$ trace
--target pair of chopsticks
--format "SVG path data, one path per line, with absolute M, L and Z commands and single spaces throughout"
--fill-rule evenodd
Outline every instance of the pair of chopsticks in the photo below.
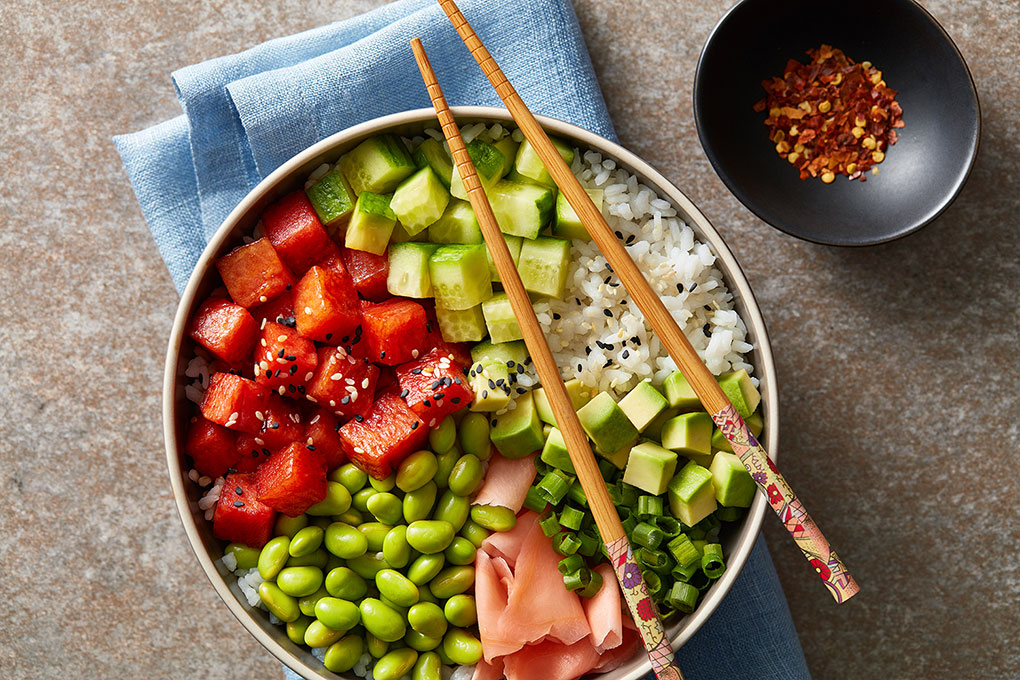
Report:
M 452 0 L 438 0 L 445 13 L 568 201 L 715 422 L 797 544 L 838 603 L 855 595 L 860 588 L 747 426 L 626 251 L 543 130 Z M 451 152 L 529 350 L 597 525 L 609 553 L 627 603 L 640 632 L 657 678 L 683 679 L 675 665 L 669 641 L 658 617 L 646 622 L 638 613 L 650 596 L 643 579 L 632 579 L 641 572 L 635 561 L 624 530 L 595 461 L 586 435 L 581 427 L 558 370 L 463 141 L 420 41 L 414 38 L 411 45 Z

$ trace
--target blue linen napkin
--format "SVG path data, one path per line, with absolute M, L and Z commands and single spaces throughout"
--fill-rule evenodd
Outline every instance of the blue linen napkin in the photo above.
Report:
M 355 18 L 259 45 L 244 52 L 181 69 L 172 75 L 184 115 L 139 132 L 114 138 L 146 220 L 178 291 L 183 289 L 207 241 L 230 211 L 259 180 L 300 150 L 333 133 L 382 115 L 430 105 L 407 42 L 421 36 L 450 104 L 501 104 L 434 0 L 402 0 Z M 520 0 L 515 3 L 494 3 L 487 0 L 461 0 L 460 6 L 531 110 L 567 121 L 611 139 L 616 139 L 570 0 Z M 810 679 L 784 594 L 761 536 L 730 593 L 709 621 L 676 655 L 679 666 L 697 680 Z M 299 677 L 285 668 L 288 678 Z

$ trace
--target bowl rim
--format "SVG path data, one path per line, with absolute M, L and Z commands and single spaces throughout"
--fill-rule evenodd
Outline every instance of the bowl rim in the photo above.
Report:
M 951 193 L 933 213 L 908 228 L 890 236 L 874 240 L 860 241 L 829 240 L 797 233 L 776 217 L 768 217 L 753 206 L 751 198 L 730 176 L 722 166 L 710 143 L 706 139 L 702 109 L 703 65 L 706 54 L 722 29 L 740 7 L 757 0 L 738 0 L 723 15 L 713 27 L 706 39 L 698 58 L 692 90 L 692 104 L 695 126 L 701 146 L 718 177 L 743 206 L 768 225 L 790 236 L 819 245 L 861 248 L 895 241 L 914 233 L 937 219 L 955 202 L 973 171 L 980 146 L 982 119 L 980 101 L 973 75 L 961 51 L 947 31 L 931 12 L 916 0 L 903 0 L 920 10 L 922 14 L 942 35 L 952 50 L 967 76 L 976 111 L 976 127 L 971 142 L 965 171 L 959 176 Z
M 201 284 L 212 267 L 216 255 L 244 216 L 268 193 L 313 158 L 358 137 L 398 126 L 433 122 L 436 116 L 432 108 L 421 108 L 376 118 L 340 131 L 302 150 L 267 176 L 242 199 L 213 234 L 195 266 L 180 299 L 168 341 L 162 392 L 163 434 L 169 475 L 176 506 L 190 545 L 210 583 L 233 616 L 273 656 L 306 680 L 345 677 L 310 665 L 269 634 L 231 590 L 203 543 L 186 488 L 189 483 L 181 463 L 184 445 L 177 438 L 176 406 L 179 401 L 178 372 L 189 314 Z M 698 239 L 710 245 L 734 295 L 746 307 L 742 317 L 756 339 L 756 371 L 763 388 L 763 401 L 768 407 L 763 442 L 774 459 L 778 448 L 778 395 L 776 371 L 765 321 L 743 271 L 715 228 L 687 196 L 648 163 L 620 145 L 578 126 L 545 116 L 536 116 L 542 126 L 553 134 L 568 137 L 617 160 L 674 202 L 698 233 Z M 671 642 L 674 650 L 679 649 L 708 619 L 728 593 L 747 560 L 759 534 L 767 504 L 763 496 L 757 493 L 738 537 L 736 552 L 729 558 L 727 570 L 706 595 L 698 609 L 684 619 L 681 628 Z M 516 125 L 506 109 L 486 106 L 456 106 L 451 108 L 455 118 L 484 120 Z M 636 680 L 652 668 L 645 657 L 637 667 L 613 680 Z

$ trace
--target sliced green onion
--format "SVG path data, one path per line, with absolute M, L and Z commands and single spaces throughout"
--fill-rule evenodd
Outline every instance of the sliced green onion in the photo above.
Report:
M 540 456 L 535 456 L 533 463 L 539 475 L 543 475 L 549 472 L 553 468 L 543 461 Z
M 701 562 L 702 570 L 709 579 L 718 579 L 725 572 L 725 563 L 723 557 L 722 546 L 716 542 L 705 546 Z
M 553 537 L 553 546 L 555 551 L 561 555 L 568 556 L 577 553 L 581 545 L 581 543 L 574 533 L 570 532 L 562 532 Z
M 582 556 L 576 554 L 563 558 L 559 563 L 558 568 L 561 574 L 565 575 L 576 571 L 585 567 L 585 562 Z
M 670 569 L 670 560 L 666 553 L 662 551 L 645 548 L 639 548 L 633 552 L 636 560 L 640 565 L 657 572 L 662 571 L 668 572 Z
M 550 538 L 556 535 L 561 531 L 561 527 L 557 518 L 556 515 L 552 513 L 539 521 L 540 526 L 544 534 Z
M 696 561 L 689 565 L 683 566 L 677 564 L 671 571 L 671 575 L 675 581 L 682 582 L 689 582 L 694 576 L 696 574 L 700 573 L 700 561 Z
M 639 522 L 629 534 L 633 542 L 641 546 L 652 549 L 656 549 L 661 543 L 664 537 L 662 532 L 655 526 L 646 522 Z
M 615 465 L 606 459 L 600 457 L 597 462 L 601 475 L 606 482 L 612 482 L 615 478 L 617 476 L 618 470 Z
M 584 512 L 575 508 L 570 506 L 564 507 L 559 516 L 559 523 L 564 527 L 575 530 L 579 530 L 584 517 Z
M 694 609 L 700 594 L 698 589 L 687 583 L 681 582 L 675 582 L 666 597 L 666 600 L 673 609 L 683 613 L 692 613 Z
M 667 549 L 674 558 L 678 566 L 685 570 L 691 566 L 700 564 L 700 553 L 689 538 L 684 533 L 669 541 L 667 545 Z
M 586 531 L 582 531 L 577 534 L 578 539 L 581 543 L 578 553 L 587 557 L 593 557 L 598 551 L 602 543 L 600 538 Z
M 737 507 L 726 507 L 720 506 L 715 513 L 716 518 L 723 522 L 730 522 L 739 520 L 744 514 L 746 509 Z
M 687 535 L 691 540 L 699 540 L 704 539 L 707 532 L 699 526 L 692 527 L 688 527 L 684 526 L 683 533 Z
M 567 494 L 570 485 L 573 481 L 573 478 L 558 470 L 553 469 L 544 476 L 537 486 L 539 496 L 554 506 L 559 504 Z
M 563 575 L 563 581 L 567 590 L 572 591 L 582 590 L 589 585 L 591 581 L 592 573 L 588 568 L 582 568 Z
M 650 594 L 654 596 L 662 590 L 662 583 L 661 579 L 657 573 L 653 571 L 646 571 L 643 575 L 645 582 Z
M 540 494 L 536 486 L 529 488 L 524 501 L 524 507 L 538 513 L 542 513 L 548 505 L 548 503 Z
M 567 497 L 576 504 L 584 507 L 588 507 L 588 500 L 580 483 L 574 483 L 568 488 Z
M 613 484 L 607 484 L 607 490 L 611 500 L 615 506 L 621 508 L 625 507 L 622 488 L 622 483 L 615 483 Z
M 690 579 L 686 582 L 699 590 L 705 590 L 710 586 L 712 582 L 704 573 L 701 569 L 697 569 Z
M 660 529 L 666 537 L 671 538 L 678 536 L 682 533 L 683 526 L 681 522 L 670 516 L 659 516 L 650 518 L 650 522 Z
M 581 597 L 588 598 L 594 597 L 601 589 L 603 585 L 603 577 L 596 571 L 590 571 L 590 582 L 581 590 L 578 593 Z
M 659 516 L 663 515 L 663 501 L 662 497 L 656 496 L 643 495 L 638 497 L 637 506 L 637 514 L 643 516 Z
M 632 516 L 625 517 L 621 517 L 621 522 L 627 535 L 631 534 L 638 523 L 637 519 Z
M 638 493 L 636 488 L 628 484 L 621 482 L 620 486 L 622 501 L 623 505 L 629 508 L 635 507 L 637 503 Z

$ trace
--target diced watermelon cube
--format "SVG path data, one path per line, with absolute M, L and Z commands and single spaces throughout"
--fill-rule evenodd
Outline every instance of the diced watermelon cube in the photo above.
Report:
M 299 387 L 305 386 L 315 370 L 317 363 L 317 355 L 314 343 L 299 334 L 297 330 L 278 323 L 266 322 L 261 334 L 261 338 L 255 352 L 255 380 L 282 395 L 298 397 L 301 393 Z
M 394 394 L 385 394 L 377 398 L 368 413 L 362 418 L 357 417 L 342 426 L 339 431 L 344 450 L 351 461 L 377 479 L 383 479 L 389 476 L 397 464 L 406 456 L 423 446 L 427 438 L 428 429 L 421 420 L 400 397 Z
M 198 416 L 191 418 L 186 438 L 184 450 L 192 459 L 194 468 L 203 475 L 215 478 L 225 474 L 237 461 L 239 457 L 236 447 L 238 433 Z
M 425 309 L 418 303 L 404 299 L 394 299 L 387 302 L 371 305 L 362 310 L 363 339 L 368 345 L 371 361 L 389 365 L 398 365 L 416 358 L 422 351 L 427 332 L 426 328 L 427 320 Z
M 305 438 L 304 427 L 300 413 L 293 402 L 286 401 L 275 394 L 270 394 L 267 399 L 262 428 L 257 437 L 256 444 L 261 447 L 265 447 L 273 451 L 280 449 L 295 441 L 303 442 Z
M 294 293 L 293 287 L 276 298 L 266 303 L 253 308 L 249 311 L 260 328 L 263 321 L 279 323 L 291 327 L 295 327 L 294 312 Z
M 401 390 L 400 395 L 417 415 L 431 427 L 435 427 L 449 414 L 468 406 L 472 401 L 473 393 L 464 374 L 458 365 L 439 349 L 434 349 L 419 359 L 396 367 L 396 374 Z
M 395 392 L 399 392 L 399 388 L 394 367 L 388 366 L 380 366 L 379 377 L 376 384 L 376 393 L 378 394 L 384 391 L 392 391 L 392 388 L 396 388 Z
M 317 254 L 317 258 L 315 264 L 324 269 L 332 271 L 343 277 L 351 281 L 351 285 L 354 285 L 344 261 L 343 248 L 331 239 Z
M 323 342 L 330 342 L 347 335 L 352 335 L 360 320 L 360 312 L 357 295 L 350 280 L 331 270 L 313 266 L 304 276 L 295 288 L 295 317 L 298 331 L 307 338 Z
M 345 463 L 347 459 L 343 450 L 339 433 L 340 424 L 337 418 L 328 410 L 324 408 L 318 408 L 307 422 L 305 428 L 305 437 L 312 442 L 308 445 L 314 446 L 316 451 L 322 453 L 326 460 L 327 468 L 331 470 Z
M 368 252 L 348 248 L 343 251 L 344 262 L 358 292 L 363 298 L 373 301 L 383 301 L 390 297 L 387 288 L 386 281 L 388 276 L 389 260 L 387 254 L 379 255 Z
M 319 363 L 315 374 L 307 387 L 307 393 L 321 406 L 328 407 L 338 415 L 347 417 L 365 414 L 371 406 L 375 395 L 375 388 L 380 369 L 362 359 L 355 358 L 339 348 L 326 347 L 319 350 Z
M 234 302 L 248 308 L 267 302 L 284 293 L 294 282 L 293 276 L 266 237 L 250 244 L 239 246 L 216 262 L 216 266 L 227 289 Z
M 221 298 L 209 298 L 202 303 L 192 319 L 189 329 L 189 336 L 222 360 L 235 366 L 247 358 L 250 354 L 258 335 L 258 325 L 250 313 L 243 307 Z
M 275 511 L 270 507 L 258 500 L 254 474 L 236 473 L 227 475 L 222 488 L 213 517 L 213 534 L 221 540 L 242 543 L 253 548 L 261 548 L 272 536 L 275 520 Z
M 235 447 L 238 457 L 237 461 L 232 466 L 233 471 L 245 473 L 254 473 L 261 464 L 272 455 L 273 451 L 268 448 L 260 436 L 247 433 L 240 433 L 237 438 Z
M 251 380 L 229 373 L 218 372 L 212 376 L 200 408 L 203 416 L 208 420 L 228 428 L 243 432 L 256 433 L 260 430 L 262 424 L 256 414 L 265 410 L 266 388 Z
M 299 190 L 285 196 L 266 208 L 262 216 L 263 230 L 282 260 L 295 274 L 300 276 L 317 261 L 322 251 L 330 240 L 328 235 L 304 191 Z
M 327 489 L 326 465 L 324 456 L 299 442 L 294 442 L 273 455 L 261 465 L 255 475 L 259 500 L 272 508 L 289 516 L 294 517 L 301 515 L 311 506 L 325 498 Z

